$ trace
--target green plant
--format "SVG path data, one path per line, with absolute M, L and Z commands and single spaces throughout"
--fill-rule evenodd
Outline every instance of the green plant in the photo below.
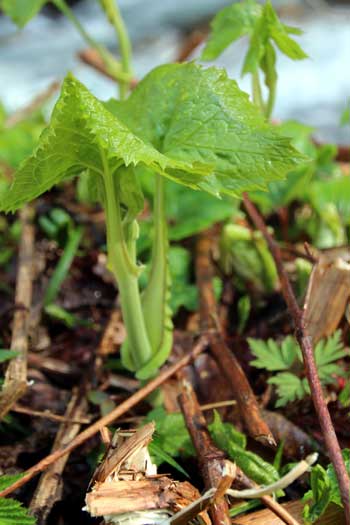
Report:
M 277 79 L 275 46 L 285 55 L 294 60 L 300 60 L 308 57 L 299 45 L 290 35 L 301 35 L 301 30 L 285 25 L 279 19 L 269 0 L 262 6 L 254 0 L 245 0 L 225 8 L 216 15 L 211 24 L 211 33 L 201 56 L 202 60 L 214 60 L 232 43 L 246 34 L 249 38 L 249 48 L 244 60 L 242 75 L 250 73 L 252 77 L 253 100 L 263 111 L 268 119 L 271 116 L 275 100 Z M 269 92 L 267 101 L 264 102 L 260 83 L 259 70 L 264 76 L 265 84 Z
M 303 514 L 305 525 L 309 525 L 315 522 L 323 515 L 329 504 L 333 503 L 334 505 L 342 506 L 341 498 L 339 488 L 333 465 L 329 465 L 325 470 L 321 465 L 317 465 L 312 467 L 310 477 L 310 490 L 303 496 L 303 501 L 306 502 Z M 350 451 L 346 448 L 342 452 L 347 471 L 350 473 Z
M 303 362 L 300 349 L 293 336 L 288 336 L 279 344 L 272 339 L 268 339 L 267 341 L 249 338 L 248 340 L 250 349 L 256 358 L 250 362 L 254 367 L 272 372 L 277 372 L 268 381 L 269 384 L 276 385 L 278 398 L 276 403 L 276 407 L 284 406 L 289 402 L 301 399 L 310 394 L 308 383 L 305 377 L 301 377 L 303 370 Z M 324 340 L 321 340 L 315 347 L 315 359 L 320 379 L 324 385 L 334 382 L 335 376 L 344 376 L 344 369 L 335 362 L 347 356 L 348 352 L 343 346 L 341 339 L 341 331 L 336 331 L 333 335 Z
M 270 253 L 265 240 L 259 231 L 253 231 L 248 227 L 238 224 L 228 223 L 223 226 L 220 238 L 220 264 L 223 270 L 227 274 L 233 274 L 235 286 L 239 289 L 245 290 L 247 282 L 256 290 L 262 292 L 271 293 L 276 289 L 278 278 L 274 260 Z
M 231 423 L 223 423 L 218 413 L 214 410 L 214 416 L 213 421 L 208 427 L 211 435 L 216 444 L 223 450 L 227 452 L 228 456 L 252 479 L 261 484 L 269 484 L 279 479 L 278 473 L 274 466 L 264 460 L 258 455 L 246 449 L 247 443 L 246 436 L 237 430 Z M 163 407 L 158 407 L 149 412 L 145 421 L 155 421 L 156 425 L 155 441 L 159 448 L 171 457 L 186 457 L 194 455 L 194 451 L 191 439 L 185 424 L 182 413 L 167 413 Z M 162 457 L 157 457 L 158 464 L 164 461 Z
M 106 213 L 107 246 L 109 265 L 117 280 L 124 319 L 128 336 L 122 350 L 123 364 L 141 379 L 151 377 L 168 356 L 172 340 L 171 312 L 168 305 L 170 285 L 167 259 L 168 239 L 165 211 L 165 186 L 167 177 L 180 184 L 218 196 L 226 193 L 237 196 L 243 191 L 263 187 L 267 181 L 279 178 L 300 160 L 300 156 L 290 145 L 288 141 L 267 124 L 234 81 L 228 79 L 223 71 L 213 68 L 205 70 L 193 64 L 159 66 L 148 75 L 125 101 L 112 101 L 104 105 L 70 74 L 65 80 L 49 126 L 43 133 L 34 154 L 23 163 L 15 175 L 12 185 L 1 200 L 1 208 L 6 211 L 14 211 L 63 180 L 80 175 L 88 178 L 90 197 L 103 203 Z M 147 286 L 141 297 L 138 280 L 142 269 L 136 262 L 136 243 L 138 232 L 137 216 L 144 206 L 144 199 L 138 178 L 146 173 L 154 178 L 155 188 L 153 207 L 154 236 L 150 274 Z
M 0 498 L 0 525 L 35 525 L 35 519 L 28 514 L 28 510 L 22 506 L 22 505 L 19 501 L 9 498 Z M 20 478 L 21 474 L 19 475 L 4 475 L 0 477 L 0 490 L 3 490 L 12 484 Z

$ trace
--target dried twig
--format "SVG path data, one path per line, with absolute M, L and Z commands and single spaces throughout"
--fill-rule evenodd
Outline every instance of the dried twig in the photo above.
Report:
M 323 395 L 322 387 L 315 362 L 311 339 L 305 328 L 305 320 L 304 315 L 298 304 L 286 271 L 283 265 L 280 248 L 270 234 L 263 219 L 254 205 L 245 193 L 243 197 L 245 207 L 251 219 L 255 225 L 262 233 L 269 247 L 274 259 L 281 283 L 282 291 L 285 300 L 290 314 L 293 320 L 295 329 L 295 335 L 302 352 L 306 374 L 311 391 L 311 395 L 318 418 L 326 446 L 330 459 L 334 466 L 340 489 L 341 497 L 345 512 L 347 525 L 350 525 L 350 482 L 341 451 L 325 399 Z
M 73 419 L 64 415 L 55 414 L 47 410 L 41 411 L 33 410 L 28 407 L 21 406 L 16 404 L 12 409 L 12 411 L 17 413 L 29 415 L 33 417 L 37 417 L 54 421 L 64 423 L 77 424 L 81 425 L 84 424 L 88 424 L 92 421 L 87 417 L 82 417 Z
M 275 441 L 271 432 L 262 417 L 260 411 L 257 401 L 246 376 L 236 358 L 227 346 L 222 335 L 217 317 L 217 308 L 212 281 L 213 279 L 213 270 L 211 260 L 212 241 L 209 233 L 200 235 L 197 244 L 196 269 L 196 277 L 200 295 L 200 305 L 201 327 L 203 331 L 209 331 L 210 349 L 218 364 L 222 372 L 226 377 L 230 384 L 232 391 L 237 402 L 240 414 L 250 435 L 257 440 L 265 444 L 275 445 Z
M 152 380 L 109 413 L 92 424 L 72 440 L 67 446 L 52 453 L 24 472 L 23 477 L 7 488 L 0 492 L 0 497 L 6 496 L 25 484 L 36 475 L 45 470 L 52 464 L 69 453 L 96 434 L 104 427 L 111 424 L 158 388 L 169 378 L 176 373 L 183 367 L 187 365 L 194 359 L 207 347 L 208 343 L 206 337 L 202 336 L 189 353 L 177 361 L 172 365 L 167 367 L 160 372 L 156 378 Z
M 53 506 L 61 497 L 63 486 L 61 476 L 69 456 L 62 457 L 48 468 L 41 477 L 30 505 L 30 511 L 35 517 L 38 525 L 44 525 L 49 514 Z M 73 440 L 80 430 L 80 424 L 72 421 L 79 420 L 85 413 L 88 406 L 85 396 L 82 397 L 82 392 L 78 390 L 73 393 L 65 414 L 66 422 L 61 424 L 60 428 L 56 436 L 52 450 L 55 451 L 65 447 Z
M 34 228 L 32 221 L 34 214 L 34 208 L 27 206 L 22 209 L 20 215 L 20 219 L 22 226 L 22 231 L 19 249 L 17 279 L 15 299 L 16 310 L 14 316 L 12 334 L 11 349 L 20 353 L 11 360 L 7 368 L 2 392 L 0 394 L 0 420 L 7 414 L 18 399 L 25 393 L 27 386 L 27 363 L 28 341 L 28 327 L 29 311 L 32 300 L 32 281 L 34 250 Z
M 203 476 L 206 489 L 214 488 L 218 486 L 223 476 L 227 461 L 225 458 L 225 454 L 214 445 L 207 428 L 205 419 L 202 413 L 195 393 L 191 385 L 188 380 L 183 379 L 181 383 L 181 393 L 179 396 L 179 402 L 184 416 L 185 422 L 196 450 L 201 471 Z M 214 525 L 230 525 L 229 508 L 224 496 L 225 489 L 221 498 L 216 498 L 215 502 L 210 509 L 210 514 Z M 233 477 L 229 477 L 226 489 L 232 485 Z

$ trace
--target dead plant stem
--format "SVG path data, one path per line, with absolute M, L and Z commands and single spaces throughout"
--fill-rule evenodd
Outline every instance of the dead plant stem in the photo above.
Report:
M 281 251 L 279 246 L 271 236 L 263 219 L 253 203 L 250 200 L 247 194 L 243 194 L 243 199 L 244 205 L 248 214 L 255 225 L 262 233 L 268 245 L 275 262 L 277 270 L 281 283 L 282 293 L 294 323 L 295 335 L 302 352 L 306 374 L 310 388 L 312 400 L 318 417 L 323 436 L 328 453 L 335 470 L 338 481 L 346 518 L 347 525 L 350 525 L 350 482 L 349 478 L 342 455 L 341 450 L 324 396 L 315 361 L 314 356 L 313 348 L 310 336 L 306 332 L 303 310 L 299 307 L 287 273 L 283 265 Z

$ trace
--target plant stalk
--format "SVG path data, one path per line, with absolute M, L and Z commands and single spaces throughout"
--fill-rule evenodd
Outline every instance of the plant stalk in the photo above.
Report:
M 269 93 L 267 103 L 265 109 L 265 115 L 268 120 L 270 119 L 274 108 L 276 96 L 276 82 L 275 82 L 270 86 L 269 91 Z
M 264 112 L 265 114 L 265 105 L 263 100 L 261 87 L 258 70 L 252 74 L 252 85 L 253 103 L 258 107 L 259 107 L 263 114 Z
M 89 46 L 96 50 L 101 57 L 108 73 L 119 82 L 127 81 L 129 77 L 124 72 L 122 66 L 104 46 L 95 41 L 95 39 L 87 32 L 65 0 L 52 0 L 54 4 L 66 17 L 75 27 L 83 39 Z
M 116 34 L 120 49 L 122 69 L 124 74 L 130 79 L 128 81 L 119 81 L 120 91 L 120 98 L 124 100 L 127 96 L 130 88 L 130 80 L 132 77 L 132 69 L 131 65 L 132 61 L 132 49 L 128 33 L 120 12 L 119 6 L 115 0 L 100 0 L 101 5 L 107 16 L 109 21 L 115 29 Z
M 142 298 L 142 303 L 147 330 L 151 345 L 154 351 L 161 348 L 165 343 L 170 347 L 172 338 L 170 335 L 172 330 L 171 315 L 168 304 L 169 287 L 168 250 L 168 240 L 167 225 L 165 209 L 165 181 L 163 176 L 156 174 L 155 179 L 156 188 L 155 190 L 153 214 L 154 219 L 155 235 L 153 244 L 150 275 L 147 286 Z
M 104 159 L 105 206 L 106 210 L 107 238 L 109 265 L 116 279 L 118 286 L 123 318 L 127 333 L 127 343 L 131 349 L 130 355 L 132 356 L 133 365 L 136 370 L 140 368 L 149 361 L 152 355 L 152 351 L 147 333 L 142 309 L 140 293 L 138 281 L 138 269 L 129 253 L 124 236 L 121 214 L 119 197 L 116 188 L 114 178 L 118 174 L 112 174 L 107 163 L 106 159 Z

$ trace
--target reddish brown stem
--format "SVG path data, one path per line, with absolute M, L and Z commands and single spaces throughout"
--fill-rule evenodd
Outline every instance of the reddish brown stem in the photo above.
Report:
M 205 233 L 200 236 L 197 243 L 196 266 L 196 278 L 199 289 L 200 297 L 200 306 L 201 326 L 202 330 L 209 332 L 210 349 L 222 372 L 226 377 L 230 384 L 234 396 L 237 402 L 240 414 L 251 437 L 265 444 L 271 445 L 275 445 L 275 441 L 271 432 L 262 417 L 260 411 L 257 401 L 246 376 L 237 359 L 227 346 L 223 338 L 217 316 L 217 306 L 213 286 L 213 279 L 214 273 L 211 259 L 212 241 L 210 233 Z
M 208 343 L 206 337 L 201 337 L 190 353 L 180 359 L 172 365 L 160 372 L 158 376 L 143 387 L 119 405 L 107 415 L 101 418 L 79 434 L 64 448 L 58 449 L 27 470 L 22 477 L 13 484 L 0 492 L 0 497 L 6 496 L 22 486 L 39 473 L 45 470 L 56 461 L 67 454 L 71 453 L 75 449 L 96 434 L 104 427 L 113 423 L 121 416 L 143 400 L 164 383 L 169 378 L 176 373 L 183 367 L 187 365 L 194 359 L 207 347 Z
M 181 393 L 179 396 L 179 403 L 184 416 L 185 422 L 192 439 L 197 454 L 201 472 L 203 476 L 206 489 L 218 486 L 223 476 L 225 469 L 225 454 L 215 446 L 212 441 L 206 425 L 206 421 L 203 415 L 195 393 L 189 381 L 183 379 L 181 383 Z M 210 509 L 210 515 L 214 525 L 230 525 L 229 508 L 224 496 L 217 499 Z M 234 478 L 232 478 L 228 486 L 230 486 Z
M 341 450 L 332 422 L 330 415 L 323 393 L 314 357 L 313 348 L 310 336 L 306 332 L 304 315 L 298 304 L 286 271 L 283 265 L 280 247 L 275 241 L 270 234 L 263 219 L 254 205 L 245 193 L 243 199 L 246 210 L 251 219 L 255 225 L 262 233 L 266 241 L 273 256 L 279 276 L 282 289 L 282 293 L 294 323 L 295 335 L 302 352 L 306 374 L 310 388 L 311 395 L 318 418 L 327 450 L 331 461 L 334 467 L 338 481 L 346 517 L 346 524 L 350 525 L 350 482 L 349 478 L 342 455 Z

